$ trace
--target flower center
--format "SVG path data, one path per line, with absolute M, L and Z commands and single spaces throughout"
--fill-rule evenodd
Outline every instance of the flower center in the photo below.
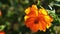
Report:
M 38 19 L 35 19 L 34 23 L 37 24 L 38 24 Z

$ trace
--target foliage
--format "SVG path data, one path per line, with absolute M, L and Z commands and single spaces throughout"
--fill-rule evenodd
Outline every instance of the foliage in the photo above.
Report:
M 41 0 L 41 1 L 40 0 L 0 0 L 0 11 L 1 11 L 1 16 L 0 16 L 0 31 L 5 31 L 6 32 L 6 34 L 17 34 L 20 33 L 20 34 L 45 34 L 46 33 L 46 34 L 52 34 L 53 33 L 53 34 L 56 34 L 56 31 L 57 31 L 57 34 L 60 34 L 59 32 L 60 32 L 60 30 L 57 29 L 60 28 L 60 17 L 59 16 L 60 16 L 60 14 L 59 15 L 57 9 L 55 9 L 55 7 L 54 7 L 55 10 L 56 10 L 56 12 L 54 12 L 53 8 L 52 10 L 49 10 L 47 8 L 50 2 L 54 1 L 54 0 Z M 32 4 L 36 4 L 38 6 L 38 8 L 40 8 L 40 5 L 47 9 L 46 10 L 48 10 L 51 16 L 54 18 L 54 22 L 52 23 L 52 26 L 50 27 L 50 29 L 47 29 L 47 31 L 46 32 L 38 31 L 38 32 L 34 33 L 30 31 L 30 29 L 25 26 L 25 24 L 24 24 L 24 16 L 25 16 L 25 13 L 24 12 L 27 7 L 31 6 Z M 44 4 L 46 2 L 46 4 Z M 46 5 L 46 4 L 48 4 Z M 44 1 L 45 1 L 45 2 Z M 53 6 L 52 6 L 53 7 Z M 59 9 L 60 10 L 60 9 Z M 57 13 L 57 14 L 56 13 Z M 56 27 L 55 27 L 56 26 Z M 58 26 L 59 26 L 59 27 Z

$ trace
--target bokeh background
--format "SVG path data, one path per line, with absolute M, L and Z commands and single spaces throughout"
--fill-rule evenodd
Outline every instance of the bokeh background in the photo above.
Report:
M 0 0 L 0 33 L 2 31 L 6 33 L 4 34 L 60 34 L 60 0 Z M 39 31 L 34 33 L 30 31 L 31 30 L 27 28 L 24 24 L 24 17 L 25 15 L 24 10 L 28 7 L 32 5 L 33 4 L 37 4 L 35 5 L 39 4 L 42 5 L 45 9 L 55 12 L 54 14 L 55 20 L 52 24 L 53 24 L 50 28 L 49 30 L 48 28 L 46 32 Z M 51 10 L 48 5 L 49 5 L 53 8 Z M 56 11 L 53 11 L 54 10 Z M 58 17 L 58 18 L 57 19 L 57 17 Z

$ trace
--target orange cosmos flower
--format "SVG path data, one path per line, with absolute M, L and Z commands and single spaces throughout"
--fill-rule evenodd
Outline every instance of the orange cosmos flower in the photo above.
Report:
M 24 18 L 25 20 L 25 25 L 29 28 L 34 32 L 37 32 L 38 30 L 42 31 L 46 31 L 46 29 L 48 29 L 51 25 L 52 20 L 53 21 L 52 17 L 48 15 L 48 12 L 43 8 L 38 9 L 36 5 L 32 5 L 32 6 L 27 8 L 25 11 L 26 14 Z

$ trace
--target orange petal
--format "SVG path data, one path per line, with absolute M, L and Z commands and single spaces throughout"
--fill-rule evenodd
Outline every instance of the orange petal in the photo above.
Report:
M 47 28 L 48 30 L 51 25 L 52 19 L 52 18 L 49 17 L 51 16 L 45 16 L 45 20 L 47 24 L 46 28 L 47 26 Z
M 43 31 L 46 31 L 46 22 L 44 20 L 42 21 L 41 22 L 42 25 L 41 25 L 43 29 Z
M 39 25 L 39 29 L 40 31 L 44 31 L 45 32 L 46 31 L 46 27 L 41 23 Z
M 39 24 L 39 30 L 42 31 L 43 30 L 41 22 Z
M 38 16 L 38 9 L 36 5 L 32 5 L 31 10 L 35 12 L 33 13 L 37 14 L 35 15 Z
M 34 23 L 35 18 L 28 18 L 25 22 L 26 26 L 28 27 L 32 27 L 32 26 Z
M 50 26 L 51 27 L 52 24 L 51 23 L 47 23 L 47 26 L 46 26 L 48 30 Z
M 40 10 L 39 8 L 39 13 L 45 15 L 47 15 L 47 11 L 43 8 L 41 8 Z
M 30 17 L 26 15 L 25 18 L 24 16 L 25 21 Z
M 45 21 L 48 22 L 52 22 L 52 18 L 49 16 L 44 16 Z
M 29 14 L 30 12 L 30 7 L 28 7 L 25 11 L 26 14 Z
M 39 29 L 37 24 L 35 24 L 29 28 L 32 30 L 30 31 L 37 32 L 38 30 Z
M 32 5 L 32 9 L 37 10 L 38 9 L 36 5 Z
M 25 11 L 26 14 L 30 17 L 34 17 L 38 16 L 38 9 L 36 5 L 32 5 L 32 7 L 27 8 Z

